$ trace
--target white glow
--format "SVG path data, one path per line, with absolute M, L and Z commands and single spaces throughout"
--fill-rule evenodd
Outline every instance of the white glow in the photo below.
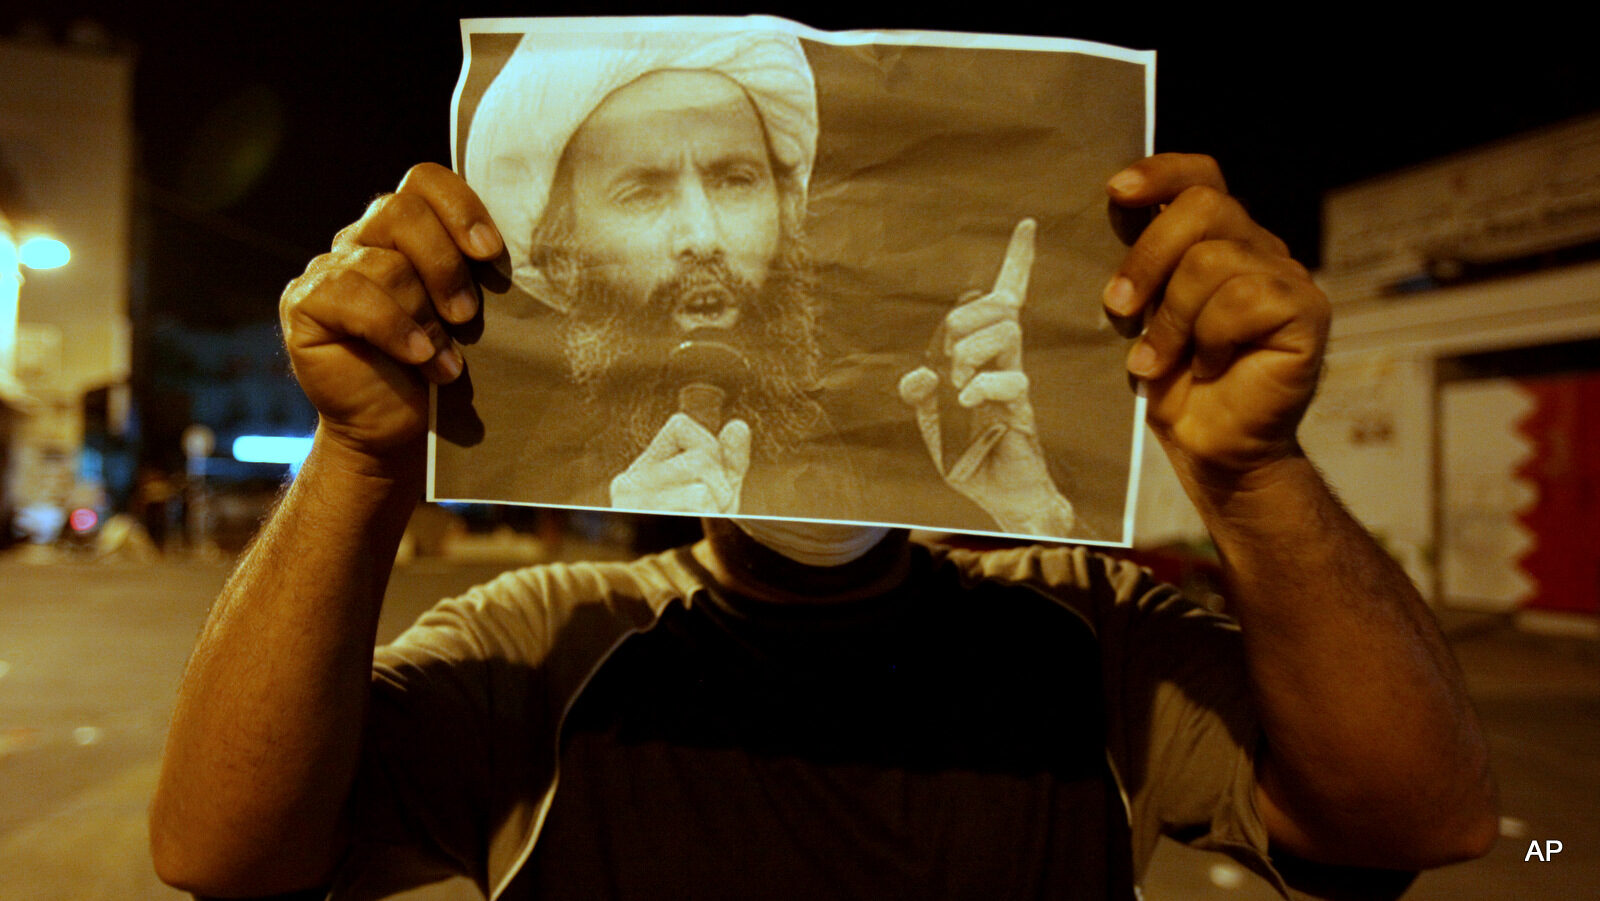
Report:
M 9 231 L 4 228 L 4 220 L 0 217 L 0 380 L 11 380 L 14 376 L 15 353 L 21 279 L 16 246 Z
M 0 259 L 0 379 L 6 379 L 14 376 L 14 368 L 21 279 L 15 268 L 4 268 L 4 260 Z M 0 240 L 0 258 L 10 242 Z
M 1246 881 L 1245 871 L 1240 867 L 1227 863 L 1218 863 L 1210 867 L 1208 874 L 1210 881 L 1219 888 L 1230 890 L 1239 889 Z
M 311 449 L 312 441 L 311 437 L 290 437 L 247 435 L 235 439 L 232 445 L 232 453 L 235 459 L 242 462 L 286 464 L 297 469 Z
M 42 236 L 26 239 L 19 248 L 19 255 L 22 265 L 35 270 L 53 269 L 65 265 L 71 258 L 70 248 L 59 240 Z

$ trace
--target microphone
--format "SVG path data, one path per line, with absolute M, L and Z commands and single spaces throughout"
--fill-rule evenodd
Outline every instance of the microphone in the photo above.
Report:
M 722 341 L 696 338 L 692 332 L 689 339 L 682 342 L 669 353 L 665 372 L 668 383 L 677 385 L 678 409 L 715 435 L 721 430 L 726 418 L 725 409 L 751 377 L 751 367 L 745 356 L 732 346 Z

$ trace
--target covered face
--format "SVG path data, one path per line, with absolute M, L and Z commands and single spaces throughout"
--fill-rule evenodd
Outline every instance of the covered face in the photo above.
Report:
M 791 560 L 808 566 L 829 567 L 841 566 L 861 558 L 889 534 L 889 527 L 793 520 L 757 519 L 736 519 L 732 520 L 735 526 L 759 543 Z

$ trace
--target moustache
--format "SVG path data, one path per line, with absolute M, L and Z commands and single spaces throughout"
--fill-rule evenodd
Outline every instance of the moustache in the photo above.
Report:
M 748 312 L 759 297 L 759 290 L 753 282 L 736 274 L 720 259 L 692 261 L 681 265 L 669 278 L 652 289 L 645 305 L 654 318 L 671 320 L 681 332 L 703 327 L 728 329 L 734 326 L 742 313 Z

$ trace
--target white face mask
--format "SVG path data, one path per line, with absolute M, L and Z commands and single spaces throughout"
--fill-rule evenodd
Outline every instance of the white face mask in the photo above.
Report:
M 805 565 L 824 567 L 840 566 L 860 558 L 875 546 L 889 531 L 888 527 L 815 522 L 760 519 L 732 519 L 733 524 L 762 545 L 792 560 Z

